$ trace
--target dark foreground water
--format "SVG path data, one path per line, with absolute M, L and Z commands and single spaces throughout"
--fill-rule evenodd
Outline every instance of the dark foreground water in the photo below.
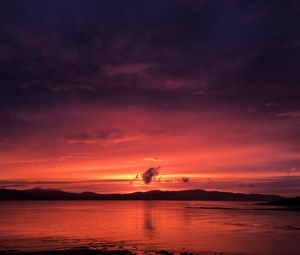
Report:
M 244 254 L 289 254 L 293 255 L 300 254 L 300 211 L 244 210 L 231 210 L 227 208 L 240 209 L 258 208 L 259 206 L 247 203 L 160 201 L 38 201 L 35 202 L 0 202 L 0 250 L 10 249 L 33 250 L 57 249 L 77 246 L 104 247 L 109 245 L 139 251 L 154 251 L 162 249 L 175 252 L 218 252 Z M 225 208 L 223 209 L 207 209 L 209 208 Z

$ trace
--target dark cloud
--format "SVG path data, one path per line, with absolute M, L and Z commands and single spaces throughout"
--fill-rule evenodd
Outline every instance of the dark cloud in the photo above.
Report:
M 182 183 L 189 183 L 190 181 L 191 180 L 187 177 L 182 177 L 181 179 Z
M 158 175 L 159 175 L 159 171 L 160 167 L 155 167 L 157 168 L 150 168 L 143 173 L 142 176 L 142 180 L 143 180 L 145 184 L 150 184 L 153 180 L 154 177 Z
M 71 144 L 82 143 L 90 144 L 97 143 L 109 143 L 120 142 L 122 138 L 124 138 L 125 131 L 120 129 L 114 129 L 110 130 L 103 130 L 91 133 L 82 133 L 67 137 L 66 142 Z
M 1 0 L 0 16 L 1 36 L 0 44 L 1 90 L 0 97 L 2 105 L 27 106 L 73 100 L 78 101 L 103 100 L 112 101 L 116 104 L 129 103 L 140 103 L 140 98 L 147 102 L 178 99 L 190 95 L 183 101 L 188 102 L 197 95 L 195 101 L 205 98 L 218 97 L 230 99 L 234 96 L 273 98 L 284 96 L 289 98 L 299 94 L 298 84 L 299 48 L 300 35 L 297 28 L 299 21 L 299 3 L 278 1 L 271 4 L 267 1 L 253 1 L 249 3 L 235 1 L 152 1 L 147 3 L 139 1 L 121 2 L 75 0 L 62 2 L 46 0 L 42 2 L 34 0 L 23 2 Z

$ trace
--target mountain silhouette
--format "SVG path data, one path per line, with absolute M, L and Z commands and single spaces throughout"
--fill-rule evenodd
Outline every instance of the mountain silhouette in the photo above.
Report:
M 144 192 L 137 192 L 125 194 L 100 194 L 89 192 L 75 193 L 52 189 L 34 189 L 24 190 L 4 189 L 0 189 L 0 200 L 193 200 L 216 201 L 261 201 L 268 202 L 276 200 L 283 199 L 283 197 L 275 195 L 255 194 L 248 194 L 213 191 L 207 191 L 199 189 L 193 190 L 171 191 L 165 191 L 155 190 Z

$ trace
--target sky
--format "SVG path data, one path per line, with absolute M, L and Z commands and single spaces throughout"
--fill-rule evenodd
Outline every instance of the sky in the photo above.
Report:
M 77 192 L 88 191 L 103 193 L 123 193 L 156 189 L 165 190 L 200 189 L 252 193 L 279 194 L 289 196 L 300 194 L 300 15 L 300 2 L 291 0 L 281 1 L 155 0 L 148 1 L 132 0 L 127 1 L 65 0 L 1 0 L 0 5 L 0 187 L 18 189 L 37 188 L 51 188 Z

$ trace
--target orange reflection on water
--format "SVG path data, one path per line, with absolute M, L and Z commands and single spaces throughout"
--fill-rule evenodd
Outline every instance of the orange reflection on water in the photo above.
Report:
M 154 250 L 163 249 L 175 251 L 220 252 L 260 254 L 297 254 L 300 250 L 297 244 L 300 234 L 297 230 L 300 226 L 300 218 L 298 212 L 219 210 L 196 209 L 200 203 L 172 201 L 75 201 L 63 202 L 54 201 L 50 202 L 1 202 L 0 219 L 1 230 L 0 235 L 0 246 L 25 249 L 60 248 L 68 246 L 89 245 L 97 246 L 102 242 L 116 242 L 123 241 L 130 246 L 137 245 L 138 249 Z M 206 206 L 228 206 L 228 204 L 220 202 L 201 202 Z M 229 204 L 241 207 L 248 206 L 243 204 Z

